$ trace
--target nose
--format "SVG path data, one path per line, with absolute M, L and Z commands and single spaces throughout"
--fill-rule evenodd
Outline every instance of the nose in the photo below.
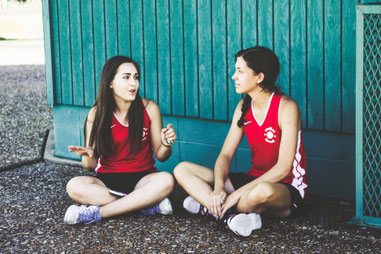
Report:
M 235 82 L 237 80 L 236 73 L 234 73 L 232 77 L 232 78 Z

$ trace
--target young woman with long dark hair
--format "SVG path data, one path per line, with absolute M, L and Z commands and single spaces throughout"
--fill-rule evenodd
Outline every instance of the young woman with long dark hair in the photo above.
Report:
M 176 139 L 176 135 L 170 123 L 163 129 L 161 115 L 158 105 L 152 101 L 139 96 L 139 86 L 140 72 L 138 63 L 126 56 L 117 56 L 109 59 L 104 65 L 102 70 L 98 96 L 86 119 L 84 129 L 85 147 L 69 146 L 70 151 L 82 156 L 82 164 L 85 169 L 97 171 L 96 176 L 80 176 L 72 178 L 67 185 L 67 193 L 75 201 L 83 205 L 73 205 L 69 207 L 65 215 L 64 221 L 69 224 L 97 222 L 104 218 L 139 210 L 144 214 L 172 214 L 172 205 L 167 197 L 172 191 L 174 187 L 174 178 L 170 173 L 157 171 L 154 160 L 153 155 L 160 161 L 166 161 L 172 153 L 171 146 Z
M 192 213 L 211 214 L 225 222 L 228 228 L 238 235 L 243 236 L 249 236 L 253 230 L 260 228 L 262 224 L 260 214 L 265 213 L 278 217 L 285 217 L 297 211 L 303 202 L 307 185 L 305 172 L 306 166 L 306 157 L 303 145 L 301 131 L 301 117 L 297 103 L 288 96 L 281 93 L 275 84 L 280 68 L 278 57 L 270 49 L 258 46 L 239 51 L 235 56 L 236 64 L 236 70 L 232 78 L 235 82 L 235 86 L 237 94 L 246 94 L 236 107 L 231 126 L 215 165 L 214 170 L 189 162 L 182 162 L 173 170 L 178 183 L 191 195 L 185 199 L 183 204 L 185 209 Z M 231 161 L 244 135 L 246 135 L 249 144 L 252 157 L 252 167 L 245 173 L 229 173 Z

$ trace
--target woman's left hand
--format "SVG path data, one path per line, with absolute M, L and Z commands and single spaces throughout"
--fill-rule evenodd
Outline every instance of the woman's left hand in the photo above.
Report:
M 226 199 L 223 205 L 222 206 L 222 212 L 220 218 L 221 219 L 222 219 L 227 210 L 231 208 L 232 207 L 237 204 L 240 199 L 241 196 L 236 191 L 232 193 L 226 198 Z
M 176 139 L 176 134 L 173 128 L 171 123 L 169 123 L 166 128 L 163 128 L 161 132 L 161 137 L 162 143 L 166 144 L 170 146 L 173 144 Z

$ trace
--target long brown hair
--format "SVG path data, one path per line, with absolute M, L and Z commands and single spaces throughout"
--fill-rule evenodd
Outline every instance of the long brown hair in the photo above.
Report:
M 235 56 L 235 60 L 236 62 L 238 57 L 242 57 L 245 61 L 248 67 L 254 71 L 255 75 L 262 73 L 264 74 L 264 80 L 258 85 L 263 89 L 277 94 L 281 94 L 281 90 L 276 84 L 276 80 L 280 70 L 280 66 L 278 58 L 275 53 L 271 50 L 265 47 L 259 46 L 238 51 Z M 242 113 L 240 118 L 237 123 L 238 127 L 242 127 L 244 122 L 243 118 L 247 111 L 248 111 L 251 104 L 251 97 L 246 93 L 241 109 Z
M 115 56 L 107 60 L 102 69 L 97 98 L 93 106 L 95 109 L 95 116 L 89 142 L 86 146 L 94 146 L 94 155 L 98 157 L 102 156 L 106 158 L 112 155 L 114 151 L 113 146 L 113 141 L 110 127 L 112 119 L 116 106 L 110 85 L 113 80 L 120 65 L 124 63 L 132 63 L 136 67 L 140 81 L 140 69 L 138 63 L 129 57 L 123 56 Z M 140 149 L 142 138 L 144 114 L 144 105 L 138 91 L 135 99 L 132 103 L 127 114 L 126 119 L 129 125 L 129 132 L 127 141 L 126 141 L 129 146 L 129 152 L 133 154 L 137 153 Z M 84 124 L 84 130 L 85 144 L 86 142 L 86 129 L 87 117 Z

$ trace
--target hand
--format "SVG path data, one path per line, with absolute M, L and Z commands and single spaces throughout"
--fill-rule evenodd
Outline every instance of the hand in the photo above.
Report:
M 73 146 L 69 146 L 69 151 L 72 152 L 73 152 L 80 156 L 89 156 L 91 159 L 94 155 L 94 149 L 90 147 Z
M 161 137 L 162 143 L 167 144 L 171 146 L 173 144 L 177 137 L 176 138 L 176 134 L 173 128 L 171 123 L 169 123 L 166 128 L 163 128 L 161 132 Z
M 226 199 L 226 200 L 222 206 L 222 212 L 220 218 L 222 218 L 226 212 L 228 210 L 239 202 L 241 196 L 240 195 L 240 194 L 235 191 L 236 192 L 231 193 Z
M 217 218 L 220 218 L 221 216 L 222 209 L 222 205 L 225 201 L 227 195 L 224 189 L 222 188 L 218 188 L 220 189 L 216 189 L 210 194 L 208 210 Z

